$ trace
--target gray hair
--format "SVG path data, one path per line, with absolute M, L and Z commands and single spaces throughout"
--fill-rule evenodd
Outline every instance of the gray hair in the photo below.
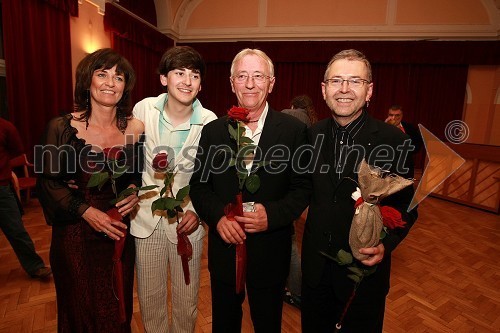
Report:
M 268 63 L 269 71 L 269 76 L 274 77 L 274 65 L 272 61 L 267 55 L 266 53 L 259 49 L 253 49 L 248 48 L 241 50 L 234 58 L 232 62 L 230 71 L 231 77 L 235 74 L 234 72 L 236 63 L 245 56 L 250 55 L 254 55 L 258 56 L 262 58 Z

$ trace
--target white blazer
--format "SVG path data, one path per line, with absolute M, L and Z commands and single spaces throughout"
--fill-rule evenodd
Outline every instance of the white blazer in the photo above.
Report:
M 131 219 L 130 233 L 134 236 L 140 238 L 147 238 L 154 232 L 161 220 L 165 220 L 168 238 L 172 243 L 177 244 L 176 219 L 168 219 L 152 214 L 151 207 L 152 202 L 159 198 L 159 192 L 164 187 L 163 179 L 157 176 L 151 166 L 154 156 L 160 152 L 161 144 L 159 129 L 159 117 L 168 96 L 165 92 L 157 97 L 148 97 L 137 103 L 133 110 L 134 117 L 144 122 L 146 136 L 144 146 L 145 164 L 142 176 L 142 185 L 159 185 L 157 189 L 140 192 L 140 200 L 137 212 Z M 218 117 L 213 112 L 203 107 L 197 99 L 193 102 L 193 109 L 197 111 L 201 116 L 197 123 L 192 124 L 188 136 L 179 153 L 175 157 L 176 173 L 173 183 L 173 191 L 176 195 L 179 189 L 189 184 L 193 170 L 196 153 L 203 126 Z M 199 227 L 188 237 L 193 241 L 200 240 L 205 234 L 204 227 Z M 182 207 L 184 211 L 191 210 L 196 212 L 188 195 L 184 200 Z

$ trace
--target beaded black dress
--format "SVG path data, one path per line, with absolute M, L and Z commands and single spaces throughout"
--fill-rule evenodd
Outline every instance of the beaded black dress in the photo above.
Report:
M 121 259 L 123 270 L 123 284 L 126 319 L 124 323 L 120 323 L 116 287 L 113 282 L 113 257 L 115 241 L 94 230 L 81 216 L 89 206 L 105 211 L 114 206 L 109 202 L 116 197 L 109 180 L 101 189 L 96 187 L 88 188 L 87 184 L 93 172 L 102 170 L 105 154 L 92 152 L 92 147 L 77 137 L 77 130 L 70 126 L 71 114 L 52 120 L 49 124 L 43 142 L 43 151 L 35 152 L 35 161 L 43 167 L 37 183 L 37 194 L 42 205 L 47 223 L 52 225 L 52 239 L 50 251 L 50 260 L 57 294 L 58 332 L 79 332 L 94 333 L 131 332 L 130 324 L 133 308 L 133 288 L 135 249 L 133 237 L 127 234 Z M 128 172 L 115 179 L 118 192 L 131 184 L 140 185 L 140 174 L 138 170 L 138 145 L 128 145 L 123 148 L 123 153 L 119 161 L 137 173 Z M 66 181 L 75 179 L 78 190 L 68 188 Z M 123 223 L 130 225 L 129 219 L 125 216 Z

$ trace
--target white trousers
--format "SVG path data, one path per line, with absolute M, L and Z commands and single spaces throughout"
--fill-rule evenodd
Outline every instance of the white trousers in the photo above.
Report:
M 181 258 L 177 253 L 177 245 L 169 241 L 165 231 L 162 227 L 164 223 L 160 223 L 158 228 L 149 238 L 136 238 L 136 264 L 138 284 L 138 294 L 143 324 L 147 333 L 194 333 L 197 314 L 197 306 L 200 281 L 200 268 L 203 245 L 203 239 L 193 242 L 193 256 L 189 262 L 190 278 L 190 285 L 185 284 Z M 170 267 L 172 310 L 171 326 L 169 322 L 167 296 L 167 275 Z

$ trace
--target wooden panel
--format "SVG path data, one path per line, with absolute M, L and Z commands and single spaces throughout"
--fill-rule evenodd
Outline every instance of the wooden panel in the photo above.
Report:
M 473 194 L 472 202 L 481 205 L 489 207 L 495 207 L 495 205 L 498 205 L 500 193 L 500 163 L 493 163 L 479 162 Z
M 463 144 L 459 145 L 451 145 L 452 149 L 467 161 L 447 179 L 431 193 L 431 195 L 456 202 L 498 213 L 500 212 L 500 147 L 474 144 Z
M 446 193 L 449 197 L 461 200 L 468 200 L 468 195 L 472 176 L 473 176 L 472 172 L 474 165 L 473 161 L 466 161 L 460 168 L 447 179 L 447 184 Z

